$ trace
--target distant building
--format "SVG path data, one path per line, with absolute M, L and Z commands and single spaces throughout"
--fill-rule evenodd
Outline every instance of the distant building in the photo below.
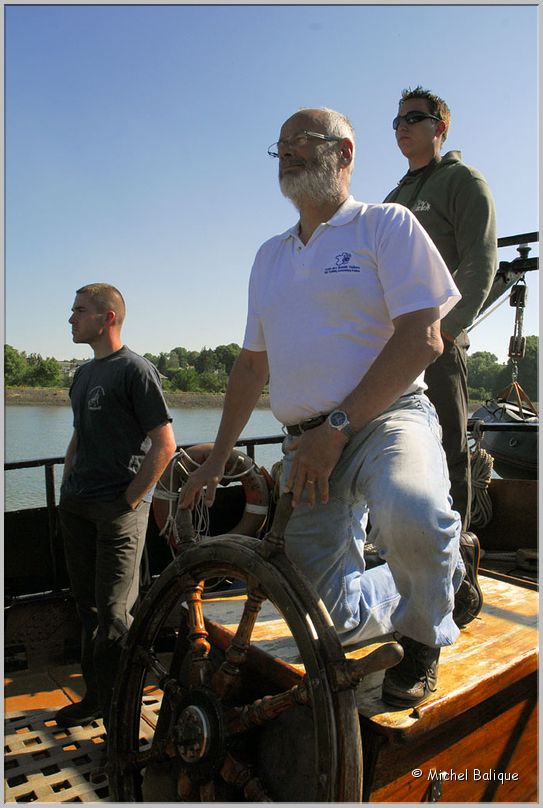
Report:
M 61 368 L 61 373 L 65 374 L 69 379 L 72 379 L 78 367 L 86 363 L 89 359 L 79 360 L 74 359 L 70 360 L 59 360 L 60 370 Z

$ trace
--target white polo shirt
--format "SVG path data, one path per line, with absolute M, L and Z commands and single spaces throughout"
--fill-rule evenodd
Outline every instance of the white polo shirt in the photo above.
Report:
M 248 316 L 243 347 L 252 351 L 267 351 L 270 370 L 270 404 L 276 419 L 287 425 L 333 410 L 358 384 L 393 333 L 392 320 L 403 314 L 436 306 L 442 317 L 461 299 L 459 291 L 432 241 L 412 213 L 400 204 L 361 204 L 350 196 L 330 220 L 317 228 L 305 246 L 298 236 L 298 225 L 264 243 L 257 253 L 250 277 Z M 422 374 L 405 392 L 425 388 Z

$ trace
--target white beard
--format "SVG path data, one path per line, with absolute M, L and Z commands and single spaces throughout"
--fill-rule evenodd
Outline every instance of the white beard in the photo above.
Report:
M 326 204 L 332 202 L 340 202 L 342 197 L 342 188 L 338 172 L 338 155 L 332 151 L 326 151 L 311 160 L 305 161 L 305 169 L 296 175 L 286 174 L 280 178 L 280 187 L 284 196 L 291 200 L 298 210 L 306 202 L 313 204 Z

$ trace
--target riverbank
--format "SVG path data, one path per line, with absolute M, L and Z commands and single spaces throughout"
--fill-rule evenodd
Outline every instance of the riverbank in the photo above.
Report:
M 69 406 L 70 402 L 67 388 L 14 387 L 5 389 L 5 405 Z M 188 392 L 165 392 L 165 397 L 169 406 L 175 408 L 213 408 L 222 409 L 224 402 L 224 394 Z M 261 408 L 269 408 L 269 399 L 267 395 L 262 396 L 257 406 Z
M 12 387 L 5 390 L 5 405 L 13 405 L 69 406 L 70 402 L 67 388 Z M 175 408 L 213 408 L 222 409 L 224 402 L 224 394 L 197 392 L 177 392 L 165 392 L 165 397 L 169 406 Z M 262 395 L 257 407 L 261 409 L 269 409 L 269 395 Z M 481 406 L 482 402 L 469 401 L 470 412 Z

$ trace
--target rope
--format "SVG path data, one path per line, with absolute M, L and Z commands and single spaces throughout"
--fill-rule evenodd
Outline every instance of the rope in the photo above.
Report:
M 468 333 L 479 325 L 489 316 L 506 302 L 510 297 L 505 297 L 504 299 L 498 302 L 495 306 L 490 309 L 476 320 L 470 327 L 466 329 Z
M 204 504 L 202 500 L 196 504 L 194 510 L 193 523 L 198 539 L 209 535 L 210 525 L 210 508 Z
M 177 459 L 176 463 L 171 462 L 169 473 L 169 486 L 167 487 L 159 480 L 153 497 L 168 501 L 168 515 L 164 526 L 158 536 L 168 535 L 171 530 L 175 538 L 176 544 L 180 543 L 175 523 L 175 514 L 177 511 L 177 506 L 174 511 L 173 503 L 178 501 L 179 491 L 173 491 L 174 487 L 173 482 L 175 465 L 180 462 Z M 175 557 L 174 549 L 170 546 L 172 557 Z
M 492 517 L 492 502 L 488 490 L 491 480 L 493 465 L 493 458 L 481 445 L 482 434 L 475 423 L 473 433 L 476 442 L 470 456 L 472 498 L 470 527 L 481 528 L 487 525 Z
M 182 478 L 187 479 L 194 468 L 198 468 L 202 465 L 193 459 L 186 451 L 181 448 L 175 462 L 170 465 L 169 483 L 167 487 L 159 481 L 154 497 L 168 501 L 168 516 L 165 524 L 159 535 L 166 536 L 171 532 L 176 544 L 179 544 L 179 538 L 175 521 L 175 516 L 177 512 L 177 507 L 174 508 L 174 501 L 177 505 L 179 490 L 174 490 L 173 480 L 175 467 L 179 468 Z M 209 508 L 199 501 L 194 510 L 195 515 L 194 522 L 194 527 L 198 537 L 209 535 L 210 519 Z M 230 481 L 240 479 L 252 471 L 254 463 L 250 463 L 249 467 L 237 473 L 233 473 L 238 465 L 243 464 L 245 460 L 243 456 L 237 455 L 234 463 L 228 474 L 225 473 L 222 479 Z M 193 466 L 192 470 L 186 466 L 187 462 Z M 172 548 L 172 556 L 175 553 Z
M 167 536 L 172 558 L 176 558 L 176 548 L 181 544 L 175 519 L 178 507 L 179 490 L 174 490 L 174 474 L 176 467 L 180 470 L 182 478 L 187 479 L 191 472 L 195 468 L 199 468 L 202 464 L 197 463 L 190 455 L 181 448 L 175 462 L 171 464 L 169 476 L 169 486 L 165 485 L 159 481 L 154 495 L 156 498 L 168 501 L 168 516 L 159 536 Z M 193 509 L 193 522 L 197 540 L 209 535 L 210 525 L 210 510 L 201 500 Z M 223 478 L 229 481 L 239 479 L 252 471 L 253 463 L 249 468 L 237 473 L 232 473 L 240 463 L 244 462 L 243 457 L 237 455 L 233 466 Z M 187 468 L 187 463 L 193 466 L 193 469 Z
M 222 479 L 229 480 L 238 480 L 252 471 L 254 463 L 250 463 L 248 468 L 237 473 L 233 473 L 237 465 L 241 464 L 243 465 L 245 458 L 237 454 L 232 468 L 228 469 L 228 473 L 225 472 Z M 189 462 L 194 468 L 200 468 L 202 464 L 199 463 L 192 458 L 182 449 L 179 450 L 179 457 L 183 456 L 184 460 Z M 178 457 L 178 463 L 187 476 L 192 472 L 188 469 L 180 462 Z

